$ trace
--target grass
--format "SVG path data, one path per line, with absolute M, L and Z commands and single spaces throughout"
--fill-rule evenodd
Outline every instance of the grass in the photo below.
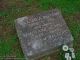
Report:
M 76 60 L 80 60 L 80 40 L 79 42 L 80 38 L 79 39 L 80 35 L 80 17 L 79 19 L 80 15 L 80 0 L 1 0 L 0 3 L 0 57 L 5 58 L 3 59 L 10 58 L 24 58 L 24 56 L 22 52 L 18 38 L 15 30 L 14 21 L 16 19 L 23 16 L 29 15 L 40 12 L 47 10 L 54 9 L 52 8 L 56 8 L 60 9 L 65 20 L 74 38 L 74 46 L 76 54 Z M 43 60 L 47 60 L 49 58 L 45 57 L 44 56 Z M 58 60 L 60 59 L 62 60 L 60 54 L 58 57 Z M 59 53 L 61 54 L 60 51 Z

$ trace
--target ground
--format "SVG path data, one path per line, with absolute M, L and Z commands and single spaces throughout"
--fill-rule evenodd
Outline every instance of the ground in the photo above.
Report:
M 22 50 L 20 46 L 19 40 L 16 33 L 15 26 L 15 22 L 14 24 L 15 19 L 19 18 L 20 17 L 31 15 L 39 12 L 51 10 L 49 9 L 59 8 L 57 9 L 61 10 L 63 16 L 72 34 L 74 38 L 74 46 L 76 55 L 76 59 L 74 60 L 80 60 L 80 0 L 0 0 L 0 60 L 2 59 L 6 60 L 10 58 L 13 60 L 18 60 L 16 59 L 22 60 L 26 60 L 21 58 L 25 58 L 24 57 Z M 62 52 L 58 51 L 60 52 L 58 52 L 54 54 L 50 55 L 51 59 L 51 60 L 64 60 L 62 56 Z M 45 57 L 40 60 L 49 60 L 50 58 L 47 56 L 45 56 Z

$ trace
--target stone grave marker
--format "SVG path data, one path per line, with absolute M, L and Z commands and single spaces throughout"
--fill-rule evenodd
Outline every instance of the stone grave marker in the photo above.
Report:
M 15 26 L 16 24 L 16 27 L 18 35 L 21 45 L 23 52 L 26 58 L 31 59 L 35 59 L 39 57 L 43 56 L 47 54 L 51 54 L 49 53 L 54 52 L 55 49 L 60 47 L 61 45 L 65 44 L 69 45 L 72 44 L 73 38 L 63 18 L 60 11 L 58 9 L 54 9 L 49 11 L 48 11 L 32 15 L 33 16 L 27 16 L 19 18 L 14 22 L 16 22 Z

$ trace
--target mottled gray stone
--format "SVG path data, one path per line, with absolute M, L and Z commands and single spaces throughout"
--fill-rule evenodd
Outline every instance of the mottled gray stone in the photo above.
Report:
M 16 27 L 18 35 L 21 45 L 22 48 L 25 55 L 25 57 L 27 57 L 31 59 L 35 59 L 34 58 L 42 56 L 47 54 L 53 51 L 57 48 L 64 44 L 71 44 L 73 40 L 73 38 L 63 18 L 60 12 L 61 11 L 59 11 L 56 9 L 52 10 L 49 10 L 51 11 L 36 14 L 31 16 L 27 16 L 20 18 L 19 17 L 16 21 Z

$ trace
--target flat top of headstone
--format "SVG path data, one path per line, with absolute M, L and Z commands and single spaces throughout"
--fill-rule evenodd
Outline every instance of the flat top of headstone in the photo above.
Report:
M 50 11 L 37 14 L 30 16 L 27 17 L 27 16 L 20 18 L 19 17 L 16 21 L 16 27 L 17 31 L 21 44 L 23 51 L 26 56 L 30 58 L 36 56 L 40 55 L 44 53 L 45 54 L 46 52 L 50 52 L 52 50 L 50 49 L 55 49 L 57 47 L 61 46 L 62 44 L 66 44 L 71 43 L 73 39 L 71 34 L 62 16 L 60 12 L 61 11 L 59 11 L 56 9 L 52 10 L 50 10 Z

